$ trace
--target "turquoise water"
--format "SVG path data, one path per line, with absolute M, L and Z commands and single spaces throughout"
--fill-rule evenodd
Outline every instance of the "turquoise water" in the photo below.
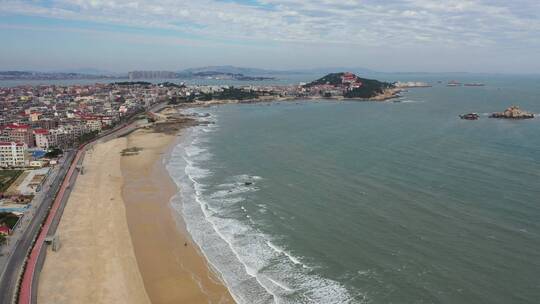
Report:
M 184 216 L 194 239 L 240 303 L 540 303 L 540 119 L 517 121 L 489 119 L 486 114 L 518 103 L 525 110 L 540 113 L 540 80 L 533 78 L 506 78 L 482 79 L 488 86 L 451 88 L 442 85 L 406 92 L 399 103 L 344 102 L 326 101 L 223 106 L 195 111 L 211 113 L 215 124 L 193 128 L 183 135 L 183 142 L 175 148 L 167 168 L 183 190 L 172 203 Z M 461 121 L 456 115 L 468 112 L 484 113 L 479 121 Z

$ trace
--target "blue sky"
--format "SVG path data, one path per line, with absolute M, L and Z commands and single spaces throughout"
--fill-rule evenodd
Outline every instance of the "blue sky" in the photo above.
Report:
M 171 0 L 0 0 L 0 70 L 15 69 L 54 70 L 90 67 L 120 72 L 136 69 L 160 69 L 171 70 L 210 65 L 233 65 L 276 69 L 344 66 L 364 67 L 384 71 L 418 71 L 439 72 L 452 71 L 518 73 L 538 73 L 540 67 L 540 0 L 458 0 L 454 1 L 408 0 L 200 0 L 193 1 Z

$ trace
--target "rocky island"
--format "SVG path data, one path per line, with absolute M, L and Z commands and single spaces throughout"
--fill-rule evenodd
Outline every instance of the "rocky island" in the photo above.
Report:
M 503 112 L 497 112 L 490 114 L 489 118 L 515 119 L 531 119 L 535 117 L 535 115 L 534 114 L 529 112 L 523 111 L 517 106 L 512 106 L 508 108 Z

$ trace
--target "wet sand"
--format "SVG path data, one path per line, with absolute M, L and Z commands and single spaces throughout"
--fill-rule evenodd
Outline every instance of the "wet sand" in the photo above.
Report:
M 170 198 L 177 193 L 177 188 L 163 165 L 163 159 L 171 149 L 177 138 L 174 134 L 157 133 L 143 129 L 130 134 L 127 138 L 127 147 L 143 149 L 133 155 L 121 157 L 121 167 L 124 180 L 123 195 L 126 208 L 127 220 L 139 269 L 143 279 L 145 288 L 151 302 L 155 304 L 168 303 L 235 303 L 227 289 L 210 269 L 207 262 L 189 236 L 182 220 L 170 206 Z

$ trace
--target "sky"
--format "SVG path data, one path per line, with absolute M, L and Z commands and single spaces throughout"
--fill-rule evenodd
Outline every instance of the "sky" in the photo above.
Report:
M 0 0 L 0 70 L 61 70 L 88 67 L 117 72 L 136 70 L 180 70 L 186 68 L 214 65 L 230 65 L 274 69 L 293 69 L 327 67 L 359 67 L 388 72 L 473 72 L 496 73 L 538 73 L 540 69 L 540 0 L 332 0 L 43 0 Z

